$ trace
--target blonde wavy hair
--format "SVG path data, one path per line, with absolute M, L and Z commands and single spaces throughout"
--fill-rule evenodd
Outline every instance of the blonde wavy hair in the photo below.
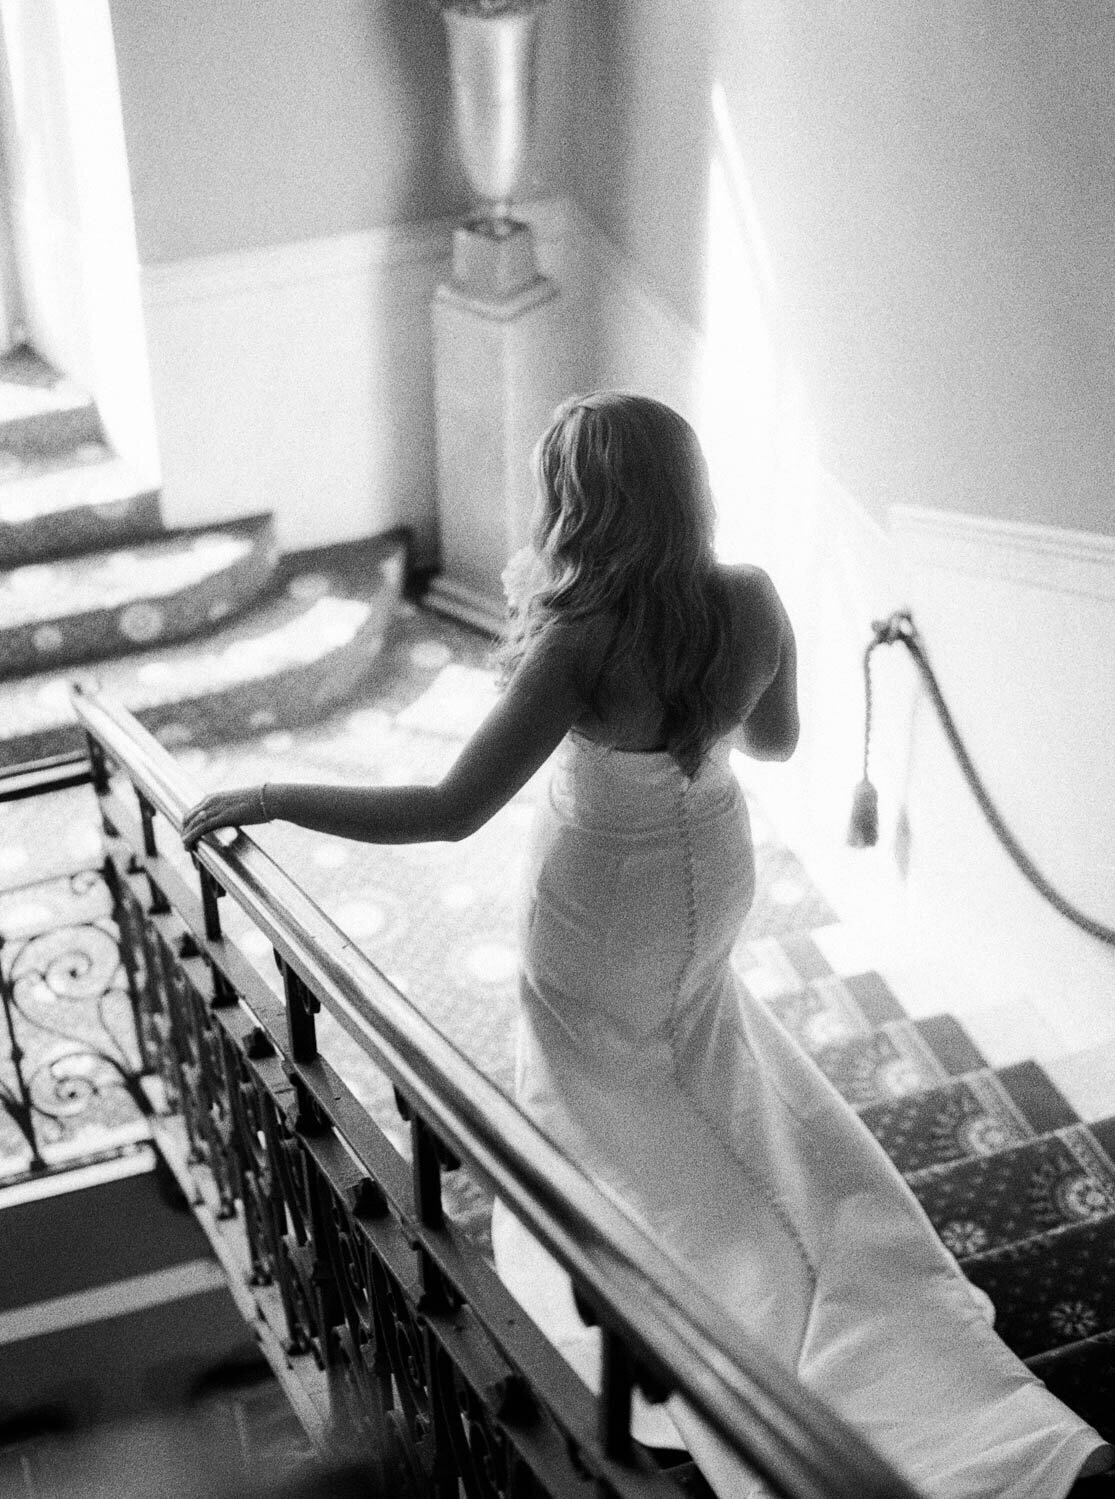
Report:
M 734 663 L 729 632 L 728 602 L 716 571 L 713 547 L 715 514 L 706 465 L 695 431 L 677 412 L 655 399 L 623 392 L 604 391 L 565 401 L 534 449 L 533 461 L 538 497 L 532 538 L 538 564 L 525 597 L 513 603 L 505 639 L 497 655 L 505 681 L 531 646 L 560 620 L 602 616 L 612 624 L 610 640 L 587 688 L 590 708 L 599 713 L 601 692 L 614 665 L 629 663 L 639 668 L 662 705 L 666 747 L 686 774 L 693 775 L 716 737 L 728 726 Z

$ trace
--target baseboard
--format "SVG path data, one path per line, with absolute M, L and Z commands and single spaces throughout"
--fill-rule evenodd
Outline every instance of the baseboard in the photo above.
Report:
M 494 637 L 501 633 L 505 612 L 502 604 L 481 591 L 439 574 L 434 576 L 423 595 L 422 602 L 425 607 Z

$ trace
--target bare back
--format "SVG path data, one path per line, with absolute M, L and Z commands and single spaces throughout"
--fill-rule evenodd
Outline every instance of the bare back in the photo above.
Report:
M 778 597 L 766 574 L 753 566 L 717 566 L 716 579 L 725 612 L 736 670 L 723 706 L 723 731 L 725 735 L 745 723 L 779 676 L 787 635 L 792 646 L 792 633 Z M 577 733 L 620 750 L 652 752 L 666 748 L 662 705 L 644 671 L 634 662 L 615 662 L 609 667 L 599 690 L 600 712 L 586 711 L 574 724 Z M 588 669 L 605 654 L 614 626 L 604 619 L 585 623 L 584 656 Z M 782 685 L 793 698 L 793 681 Z

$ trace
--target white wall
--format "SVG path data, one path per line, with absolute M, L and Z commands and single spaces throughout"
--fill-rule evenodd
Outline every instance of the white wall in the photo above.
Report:
M 810 0 L 691 0 L 579 0 L 579 72 L 586 81 L 575 119 L 571 192 L 664 302 L 691 321 L 700 317 L 708 161 L 728 133 L 739 156 L 780 304 L 780 343 L 794 359 L 825 466 L 881 523 L 896 502 L 1111 533 L 1115 528 L 1110 479 L 1115 463 L 1115 285 L 1109 265 L 1115 230 L 1109 143 L 1115 133 L 1115 95 L 1110 86 L 1110 15 L 1101 2 L 1006 9 L 987 0 L 945 0 L 931 8 L 905 0 L 859 0 L 819 7 Z M 714 88 L 726 101 L 719 121 L 709 108 Z
M 24 313 L 30 339 L 44 356 L 87 388 L 97 401 L 107 436 L 116 449 L 152 477 L 157 474 L 157 456 L 140 305 L 136 248 L 115 66 L 114 46 L 107 0 L 83 0 L 79 6 L 60 0 L 1 0 L 0 9 L 6 70 L 5 128 L 12 181 L 12 213 Z
M 363 536 L 402 521 L 416 526 L 420 548 L 432 556 L 434 477 L 429 298 L 445 267 L 449 222 L 470 206 L 450 128 L 445 32 L 434 9 L 408 0 L 335 0 L 310 8 L 294 0 L 261 6 L 253 0 L 0 0 L 11 83 L 8 129 L 15 180 L 13 195 L 30 335 L 40 351 L 92 392 L 114 445 L 155 477 L 161 459 L 169 523 L 198 524 L 261 509 L 275 510 L 282 546 L 299 547 Z M 537 139 L 524 173 L 522 193 L 552 192 L 566 170 L 568 2 L 551 0 L 541 32 Z
M 199 524 L 262 510 L 274 511 L 281 548 L 289 550 L 373 535 L 400 524 L 414 527 L 418 561 L 432 561 L 436 553 L 436 479 L 431 302 L 437 284 L 448 276 L 452 220 L 439 220 L 145 267 L 143 297 L 163 466 L 163 513 L 169 524 Z M 522 206 L 534 222 L 542 266 L 570 291 L 564 257 L 566 213 L 560 201 Z
M 1028 890 L 981 822 L 899 647 L 877 652 L 872 774 L 880 789 L 883 830 L 878 849 L 853 852 L 844 843 L 852 789 L 862 770 L 862 656 L 873 619 L 909 603 L 993 795 L 1049 877 L 1100 919 L 1115 920 L 1113 533 L 1115 286 L 1110 273 L 1115 201 L 1108 189 L 1115 103 L 1109 80 L 1110 18 L 1100 3 L 1006 11 L 983 0 L 948 0 L 935 7 L 867 0 L 820 8 L 806 0 L 581 1 L 575 11 L 589 87 L 577 108 L 572 188 L 613 274 L 599 273 L 598 339 L 628 382 L 665 395 L 697 418 L 721 505 L 721 550 L 766 564 L 786 598 L 800 639 L 803 745 L 789 766 L 751 767 L 751 778 L 842 914 L 869 932 L 868 959 L 889 969 L 913 1006 L 998 1015 L 995 1046 L 1062 1059 L 1053 1073 L 1086 1103 L 1100 1039 L 1114 1032 L 1112 953 L 1053 914 Z
M 912 605 L 955 719 L 997 809 L 1045 877 L 1083 912 L 1115 929 L 1115 599 L 1115 538 L 928 512 L 898 510 L 893 519 L 895 538 L 909 564 Z M 1067 1057 L 1115 1039 L 1115 947 L 1105 946 L 1064 921 L 1010 866 L 969 793 L 928 704 L 918 713 L 911 738 L 906 796 L 911 830 L 907 904 L 913 938 L 940 953 L 964 956 L 960 983 L 970 1003 L 1018 1002 L 1021 1011 L 1039 1010 Z
M 415 230 L 377 231 L 144 268 L 143 297 L 163 469 L 163 513 L 168 525 L 203 524 L 263 510 L 274 511 L 280 547 L 289 550 L 373 535 L 401 523 L 414 526 L 421 547 L 432 541 L 434 472 L 429 300 L 446 264 L 448 229 L 435 225 Z
M 911 606 L 942 687 L 994 799 L 1023 845 L 1054 884 L 1097 919 L 1115 925 L 1115 599 L 1115 541 L 1103 535 L 905 507 L 882 525 L 825 469 L 792 364 L 779 342 L 777 312 L 764 310 L 762 252 L 743 238 L 714 241 L 708 333 L 700 334 L 641 279 L 634 263 L 575 213 L 583 240 L 580 255 L 595 289 L 603 372 L 677 404 L 698 422 L 721 509 L 721 552 L 768 566 L 787 602 L 798 635 L 803 726 L 800 749 L 788 766 L 748 764 L 747 779 L 861 942 L 868 961 L 886 971 L 914 1014 L 951 1009 L 1009 1060 L 1039 1053 L 1079 1107 L 1102 1106 L 1112 1078 L 1096 1072 L 1096 1047 L 1115 1036 L 1115 952 L 1065 922 L 1027 886 L 990 833 L 957 768 L 907 654 L 899 645 L 880 649 L 872 658 L 875 707 L 870 774 L 880 793 L 881 838 L 875 850 L 852 850 L 845 843 L 852 792 L 861 774 L 863 735 L 862 655 L 872 620 Z
M 452 134 L 444 27 L 434 7 L 419 0 L 176 0 L 111 0 L 141 261 L 147 266 L 315 240 L 466 212 L 470 202 Z M 565 169 L 568 93 L 565 87 L 567 0 L 550 0 L 541 31 L 537 137 L 520 191 L 527 199 L 559 191 Z
M 274 511 L 281 547 L 289 550 L 370 535 L 400 523 L 414 526 L 420 562 L 434 560 L 436 483 L 430 300 L 448 270 L 449 235 L 470 202 L 451 133 L 445 32 L 434 8 L 407 0 L 330 0 L 313 8 L 292 0 L 261 6 L 254 0 L 112 0 L 141 261 L 143 297 L 168 523 L 197 524 L 263 509 Z M 522 197 L 551 195 L 565 171 L 568 105 L 568 0 L 552 0 L 543 14 L 538 73 L 538 129 L 521 187 Z

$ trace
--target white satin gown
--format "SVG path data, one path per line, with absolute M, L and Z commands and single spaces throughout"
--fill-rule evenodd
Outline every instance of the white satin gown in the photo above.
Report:
M 775 1358 L 859 1431 L 930 1499 L 1061 1499 L 1101 1437 L 1048 1392 L 991 1330 L 987 1299 L 966 1281 L 903 1180 L 865 1126 L 769 1013 L 736 979 L 729 957 L 754 891 L 754 864 L 746 806 L 722 743 L 690 780 L 667 753 L 614 751 L 571 733 L 559 748 L 534 833 L 522 919 L 522 962 L 516 1093 L 520 1106 L 575 1161 L 618 1194 L 637 1218 Z M 580 1322 L 566 1275 L 500 1202 L 493 1215 L 493 1247 L 500 1277 L 592 1389 L 599 1386 L 599 1333 Z M 755 1479 L 676 1396 L 665 1410 L 637 1404 L 635 1436 L 653 1445 L 687 1445 L 721 1499 L 763 1494 Z

